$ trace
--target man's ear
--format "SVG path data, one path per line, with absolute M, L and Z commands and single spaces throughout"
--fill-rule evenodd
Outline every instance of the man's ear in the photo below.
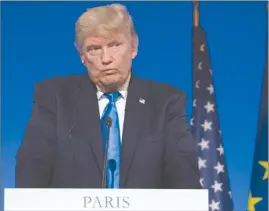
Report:
M 85 65 L 85 58 L 83 54 L 80 50 L 80 49 L 76 43 L 74 43 L 74 45 L 80 58 L 83 65 Z
M 138 52 L 138 42 L 139 44 L 138 36 L 134 36 L 133 35 L 131 44 L 132 46 L 132 59 L 133 59 L 137 56 Z
M 85 59 L 84 55 L 80 54 L 80 58 L 83 65 L 85 65 Z

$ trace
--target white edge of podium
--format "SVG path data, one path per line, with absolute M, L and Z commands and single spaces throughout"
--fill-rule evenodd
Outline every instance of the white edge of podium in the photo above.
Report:
M 134 211 L 204 211 L 208 211 L 208 190 L 202 189 L 198 190 L 188 189 L 113 189 L 30 189 L 8 188 L 4 192 L 4 211 L 85 211 L 89 210 L 98 211 L 108 210 L 119 211 L 123 210 Z

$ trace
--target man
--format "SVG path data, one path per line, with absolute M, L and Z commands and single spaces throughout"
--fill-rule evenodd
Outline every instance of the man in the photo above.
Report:
M 76 24 L 76 46 L 82 62 L 88 70 L 88 74 L 68 77 L 60 77 L 44 81 L 36 85 L 34 98 L 35 102 L 30 121 L 26 130 L 23 142 L 17 154 L 16 177 L 16 187 L 28 188 L 157 188 L 193 189 L 200 188 L 195 146 L 187 122 L 185 111 L 185 96 L 183 92 L 171 86 L 147 80 L 136 78 L 131 70 L 132 60 L 136 57 L 138 50 L 138 38 L 131 18 L 126 8 L 118 3 L 106 6 L 93 8 L 81 15 Z

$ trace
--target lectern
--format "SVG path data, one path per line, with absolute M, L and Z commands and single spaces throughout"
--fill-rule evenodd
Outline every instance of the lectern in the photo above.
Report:
M 208 191 L 206 190 L 159 189 L 23 189 L 12 188 L 4 190 L 4 210 L 7 211 L 89 211 L 87 210 L 96 211 L 174 211 L 208 211 Z

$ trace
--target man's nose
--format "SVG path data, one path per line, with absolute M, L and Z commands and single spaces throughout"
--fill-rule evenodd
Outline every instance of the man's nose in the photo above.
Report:
M 112 62 L 112 57 L 110 53 L 108 52 L 108 48 L 103 48 L 102 55 L 101 54 L 101 59 L 102 63 L 106 65 Z

